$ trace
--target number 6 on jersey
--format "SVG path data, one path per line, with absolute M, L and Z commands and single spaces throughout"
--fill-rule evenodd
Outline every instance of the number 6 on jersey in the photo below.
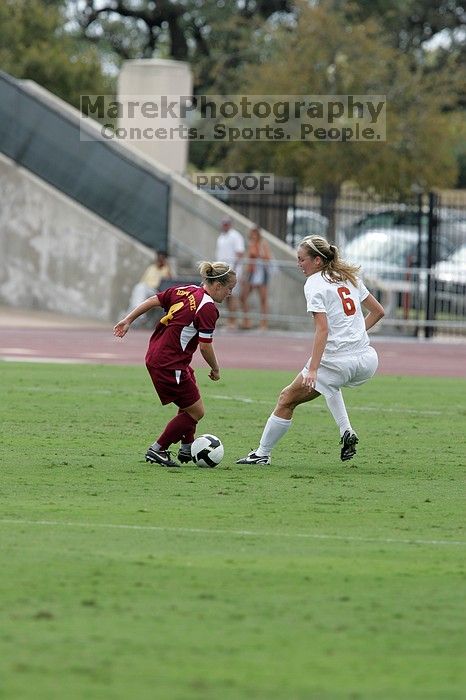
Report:
M 344 286 L 340 286 L 342 287 L 338 287 L 337 291 L 341 299 L 345 315 L 350 316 L 354 315 L 356 312 L 356 307 L 354 302 L 350 295 L 351 294 L 350 289 Z

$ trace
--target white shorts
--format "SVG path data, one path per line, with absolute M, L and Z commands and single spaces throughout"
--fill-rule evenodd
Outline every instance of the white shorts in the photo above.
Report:
M 359 355 L 341 355 L 335 358 L 327 359 L 322 361 L 317 371 L 317 379 L 315 387 L 318 392 L 326 397 L 330 397 L 334 394 L 342 387 L 354 387 L 363 384 L 375 374 L 378 366 L 378 357 L 374 348 L 370 346 Z M 308 371 L 309 361 L 300 373 L 305 377 Z

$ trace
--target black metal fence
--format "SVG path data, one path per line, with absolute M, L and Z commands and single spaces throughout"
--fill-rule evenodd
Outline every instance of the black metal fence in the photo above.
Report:
M 305 235 L 318 234 L 336 242 L 344 258 L 360 265 L 363 277 L 373 292 L 383 301 L 387 311 L 386 327 L 412 335 L 431 336 L 441 334 L 466 336 L 466 191 L 414 193 L 411 197 L 399 198 L 346 189 L 339 193 L 331 192 L 323 196 L 312 190 L 298 190 L 294 181 L 286 179 L 276 182 L 274 194 L 222 194 L 223 201 L 294 248 Z

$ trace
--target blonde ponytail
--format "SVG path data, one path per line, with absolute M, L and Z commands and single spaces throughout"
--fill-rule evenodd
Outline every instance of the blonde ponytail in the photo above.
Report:
M 205 283 L 209 285 L 218 282 L 223 286 L 227 286 L 232 279 L 236 277 L 236 273 L 226 262 L 215 262 L 201 261 L 198 265 L 199 272 Z
M 353 285 L 357 285 L 357 278 L 360 267 L 341 260 L 338 247 L 330 243 L 322 237 L 318 236 L 307 236 L 300 242 L 299 247 L 305 248 L 309 256 L 314 257 L 319 256 L 322 260 L 323 265 L 322 270 L 322 274 L 329 282 L 341 282 L 350 281 Z

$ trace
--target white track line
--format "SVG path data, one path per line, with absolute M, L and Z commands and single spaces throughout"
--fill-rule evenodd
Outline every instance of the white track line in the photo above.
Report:
M 398 407 L 370 406 L 352 406 L 350 410 L 353 411 L 378 412 L 382 412 L 405 413 L 409 414 L 430 416 L 437 415 L 445 415 L 445 411 L 429 410 L 423 410 Z M 207 398 L 218 400 L 232 401 L 250 404 L 266 404 L 271 406 L 273 403 L 273 398 L 270 400 L 255 399 L 247 397 L 211 394 Z M 313 406 L 313 410 L 321 410 L 327 413 L 328 409 L 324 406 Z
M 79 358 L 67 358 L 45 357 L 37 356 L 29 357 L 2 355 L 0 358 L 1 361 L 10 362 L 35 363 L 56 364 L 99 364 L 94 360 Z
M 34 354 L 35 351 L 28 348 L 8 347 L 0 347 L 0 353 L 3 353 L 15 355 L 29 355 Z
M 352 406 L 350 412 L 356 411 L 374 413 L 387 413 L 406 414 L 416 416 L 458 415 L 456 413 L 436 410 L 424 410 L 399 407 L 389 407 L 365 405 L 367 406 Z M 48 394 L 85 394 L 86 396 L 95 395 L 113 395 L 115 390 L 99 389 L 90 390 L 73 387 L 26 386 L 15 387 L 15 391 L 20 392 L 44 392 Z M 250 404 L 258 404 L 272 406 L 274 400 L 253 399 L 248 397 L 211 394 L 207 397 L 214 400 L 227 401 Z M 312 406 L 312 410 L 327 413 L 328 411 L 327 407 L 321 403 Z M 138 391 L 125 392 L 134 396 L 142 396 L 147 392 L 142 388 Z
M 97 528 L 108 529 L 121 529 L 154 532 L 166 532 L 196 534 L 223 535 L 264 538 L 279 537 L 318 540 L 361 542 L 384 544 L 398 544 L 440 546 L 466 546 L 466 541 L 383 538 L 376 538 L 345 535 L 334 535 L 311 533 L 300 533 L 266 532 L 243 530 L 230 530 L 198 528 L 142 525 L 99 523 L 72 522 L 62 521 L 35 520 L 0 519 L 0 524 L 8 525 L 29 526 L 73 527 L 93 529 Z
M 405 414 L 416 416 L 458 415 L 455 413 L 449 413 L 445 411 L 433 410 L 423 410 L 398 407 L 368 406 L 352 406 L 350 411 Z M 114 392 L 110 390 L 92 390 L 62 387 L 23 386 L 21 387 L 16 387 L 14 391 L 23 392 L 29 392 L 33 391 L 42 392 L 49 394 L 69 394 L 104 395 L 112 395 Z M 248 397 L 211 394 L 207 397 L 214 400 L 227 401 L 250 404 L 257 404 L 266 405 L 272 408 L 273 400 L 255 399 Z M 57 360 L 57 362 L 64 364 L 86 364 L 90 361 L 82 360 Z M 326 406 L 321 404 L 312 406 L 313 411 L 328 412 Z M 141 388 L 141 391 L 128 392 L 132 395 L 141 395 L 145 392 Z M 44 361 L 48 363 L 48 359 L 42 358 L 38 362 Z M 10 358 L 0 357 L 1 361 Z M 12 361 L 17 361 L 13 357 Z

